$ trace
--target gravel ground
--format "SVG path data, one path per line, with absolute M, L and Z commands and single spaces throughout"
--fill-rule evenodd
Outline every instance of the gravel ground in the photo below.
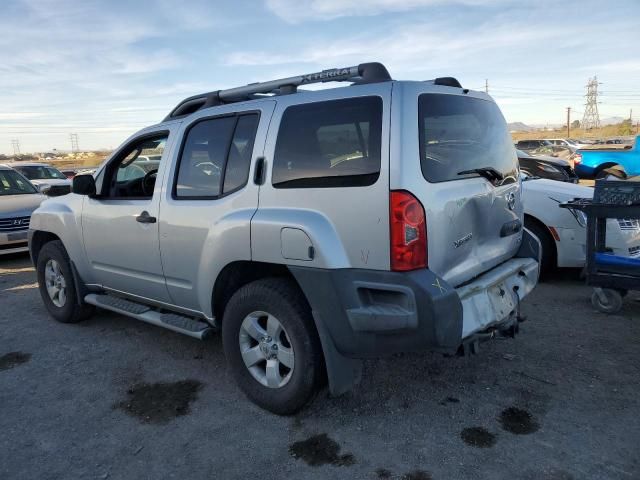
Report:
M 501 339 L 485 344 L 482 352 L 473 358 L 447 358 L 432 354 L 410 354 L 366 362 L 362 382 L 353 393 L 334 400 L 322 392 L 311 406 L 295 417 L 276 417 L 249 403 L 235 386 L 226 367 L 219 337 L 202 342 L 110 313 L 101 313 L 80 325 L 60 325 L 49 318 L 40 300 L 34 273 L 27 256 L 0 257 L 0 479 L 150 478 L 231 479 L 257 478 L 466 479 L 640 479 L 640 320 L 638 296 L 629 295 L 622 314 L 608 317 L 594 312 L 589 302 L 590 291 L 576 278 L 566 274 L 540 286 L 522 305 L 527 318 L 517 339 Z

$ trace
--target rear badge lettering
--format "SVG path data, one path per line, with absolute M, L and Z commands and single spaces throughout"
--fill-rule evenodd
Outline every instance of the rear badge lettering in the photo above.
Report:
M 469 233 L 463 237 L 453 242 L 454 247 L 457 248 L 458 248 L 466 243 L 472 239 L 472 233 Z

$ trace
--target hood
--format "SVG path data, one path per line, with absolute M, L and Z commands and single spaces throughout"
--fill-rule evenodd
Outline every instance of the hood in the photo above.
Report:
M 20 194 L 18 195 L 14 195 L 0 196 L 0 218 L 8 218 L 26 216 L 30 216 L 33 211 L 39 206 L 41 202 L 47 198 L 46 196 L 39 194 Z
M 72 184 L 70 183 L 72 182 L 68 179 L 35 179 L 29 181 L 36 186 L 45 184 L 47 185 L 54 186 L 64 186 Z
M 533 159 L 542 161 L 555 165 L 562 167 L 565 167 L 570 166 L 570 163 L 566 160 L 560 158 L 544 155 L 538 155 L 534 156 L 530 156 L 527 158 L 531 158 Z
M 593 198 L 594 188 L 581 185 L 558 181 L 545 179 L 530 179 L 523 182 L 523 188 L 529 191 L 546 195 L 554 199 L 562 202 L 577 198 Z

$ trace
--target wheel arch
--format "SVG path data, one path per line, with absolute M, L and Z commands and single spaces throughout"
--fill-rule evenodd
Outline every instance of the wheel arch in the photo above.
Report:
M 278 277 L 290 279 L 298 288 L 308 304 L 309 302 L 297 281 L 286 266 L 287 265 L 280 264 L 243 260 L 232 262 L 226 265 L 219 273 L 214 284 L 212 295 L 212 310 L 217 325 L 221 326 L 225 308 L 233 294 L 242 287 L 247 284 L 260 279 L 270 277 Z
M 528 220 L 542 229 L 546 234 L 551 241 L 551 245 L 553 246 L 553 251 L 549 253 L 551 253 L 554 267 L 558 265 L 558 249 L 556 244 L 556 240 L 550 230 L 548 226 L 542 221 L 536 217 L 530 214 L 525 213 L 525 227 Z
M 616 166 L 620 166 L 620 164 L 612 161 L 608 162 L 606 162 L 601 164 L 594 168 L 594 170 L 593 174 L 594 178 L 603 170 L 609 168 L 615 167 Z
M 46 231 L 36 230 L 31 234 L 29 242 L 29 250 L 33 265 L 37 265 L 38 257 L 40 252 L 45 244 L 57 240 L 61 240 L 60 237 L 53 233 Z
M 333 395 L 340 395 L 352 389 L 360 378 L 362 366 L 360 360 L 356 360 L 345 357 L 337 350 L 335 344 L 322 320 L 314 314 L 310 301 L 299 281 L 286 265 L 272 263 L 249 261 L 235 261 L 225 266 L 216 279 L 212 294 L 212 306 L 217 328 L 221 327 L 225 308 L 232 295 L 241 287 L 253 281 L 268 277 L 277 277 L 289 279 L 298 290 L 304 299 L 313 317 L 315 327 L 323 352 L 324 368 L 330 391 Z

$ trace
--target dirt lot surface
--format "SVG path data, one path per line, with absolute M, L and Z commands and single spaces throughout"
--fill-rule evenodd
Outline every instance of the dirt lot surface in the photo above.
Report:
M 480 355 L 470 358 L 447 358 L 431 354 L 402 355 L 366 362 L 362 381 L 353 394 L 333 400 L 321 393 L 311 406 L 295 417 L 276 417 L 249 403 L 234 384 L 226 367 L 219 337 L 202 342 L 113 314 L 101 313 L 82 325 L 60 325 L 48 317 L 40 301 L 33 271 L 26 255 L 0 259 L 0 479 L 152 478 L 225 479 L 267 478 L 452 479 L 640 479 L 640 302 L 630 294 L 620 315 L 606 316 L 594 312 L 589 302 L 590 291 L 577 279 L 567 275 L 540 286 L 522 305 L 527 318 L 517 339 L 500 339 L 486 344 Z

